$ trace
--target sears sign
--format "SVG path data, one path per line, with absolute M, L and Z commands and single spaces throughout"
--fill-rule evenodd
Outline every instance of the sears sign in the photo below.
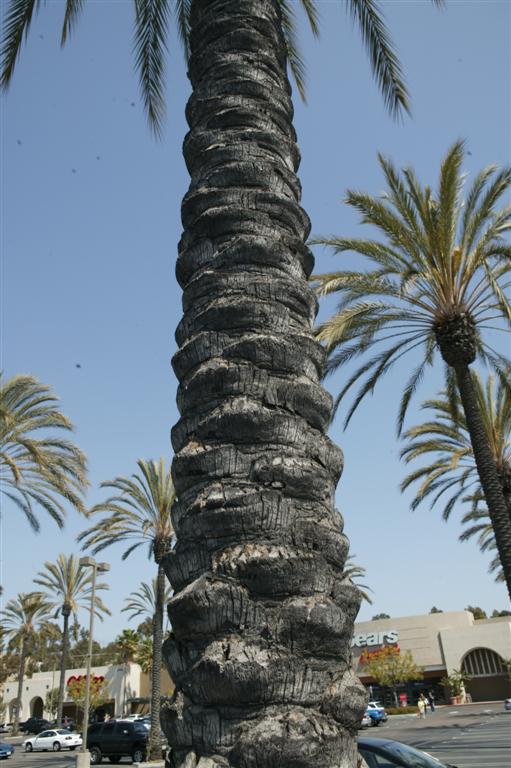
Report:
M 387 644 L 396 644 L 398 640 L 398 632 L 394 630 L 387 630 L 378 632 L 358 634 L 354 636 L 350 647 L 356 647 L 361 648 L 366 647 L 381 646 Z

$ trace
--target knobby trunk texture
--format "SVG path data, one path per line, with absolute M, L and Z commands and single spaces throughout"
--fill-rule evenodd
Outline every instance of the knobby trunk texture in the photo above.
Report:
M 183 290 L 184 315 L 176 333 L 179 349 L 172 363 L 180 383 L 178 399 L 181 417 L 171 434 L 175 453 L 173 472 L 178 499 L 172 512 L 177 544 L 162 562 L 176 594 L 168 605 L 173 632 L 162 651 L 177 692 L 162 708 L 162 723 L 173 749 L 169 764 L 175 768 L 353 768 L 357 764 L 355 736 L 366 694 L 351 669 L 352 626 L 359 607 L 359 592 L 342 573 L 349 545 L 334 505 L 334 491 L 342 469 L 342 453 L 325 434 L 331 414 L 331 399 L 319 383 L 325 355 L 310 333 L 317 306 L 307 282 L 314 261 L 305 243 L 311 225 L 300 205 L 300 185 L 295 174 L 299 161 L 278 5 L 275 0 L 194 0 L 192 11 L 190 78 L 194 89 L 186 109 L 190 129 L 183 148 L 192 183 L 182 205 L 183 230 L 176 273 Z

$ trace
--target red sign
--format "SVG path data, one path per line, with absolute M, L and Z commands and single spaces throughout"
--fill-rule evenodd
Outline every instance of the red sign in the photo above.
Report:
M 73 675 L 67 680 L 67 684 L 68 686 L 72 683 L 76 681 L 76 682 L 80 682 L 82 680 L 86 680 L 86 675 L 82 675 L 78 676 Z M 91 676 L 91 680 L 98 683 L 104 681 L 104 676 Z

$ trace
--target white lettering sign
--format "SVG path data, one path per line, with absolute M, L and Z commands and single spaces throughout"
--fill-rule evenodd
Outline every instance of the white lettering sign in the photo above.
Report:
M 360 648 L 365 647 L 370 647 L 387 644 L 395 644 L 398 640 L 398 632 L 395 630 L 386 630 L 386 631 L 367 633 L 358 634 L 354 636 L 351 644 L 351 648 L 355 646 Z

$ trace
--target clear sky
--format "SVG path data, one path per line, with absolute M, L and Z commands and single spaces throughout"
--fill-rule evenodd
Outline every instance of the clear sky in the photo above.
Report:
M 168 76 L 168 116 L 164 139 L 155 143 L 146 125 L 131 55 L 133 8 L 127 0 L 88 2 L 69 45 L 62 51 L 58 43 L 64 3 L 54 0 L 41 8 L 22 53 L 11 90 L 2 100 L 1 190 L 2 194 L 2 366 L 6 375 L 27 372 L 52 385 L 61 398 L 62 409 L 76 424 L 76 440 L 89 456 L 91 484 L 89 503 L 105 498 L 98 483 L 134 471 L 137 458 L 170 457 L 169 427 L 178 419 L 175 403 L 176 383 L 169 362 L 175 349 L 174 330 L 180 318 L 180 291 L 173 274 L 180 231 L 180 202 L 189 182 L 180 151 L 186 127 L 183 114 L 189 90 L 182 55 L 174 35 L 171 40 Z M 303 205 L 311 217 L 314 234 L 356 235 L 362 232 L 350 210 L 342 205 L 343 191 L 350 186 L 378 194 L 384 187 L 375 156 L 380 150 L 400 165 L 413 163 L 422 181 L 434 184 L 440 160 L 453 140 L 465 136 L 469 152 L 466 169 L 470 175 L 489 163 L 505 164 L 511 159 L 511 6 L 509 0 L 449 0 L 443 12 L 424 0 L 385 0 L 383 7 L 399 51 L 413 100 L 413 117 L 395 123 L 386 115 L 357 32 L 338 1 L 320 2 L 321 41 L 314 40 L 300 17 L 301 43 L 308 67 L 308 105 L 296 101 L 295 122 L 302 154 Z M 410 499 L 397 489 L 406 470 L 400 460 L 394 425 L 399 391 L 414 361 L 403 361 L 362 407 L 345 433 L 338 418 L 330 432 L 345 452 L 345 470 L 336 494 L 357 561 L 367 569 L 366 583 L 373 588 L 374 606 L 362 605 L 360 620 L 382 611 L 394 616 L 428 612 L 433 605 L 446 610 L 460 610 L 470 603 L 488 610 L 507 608 L 506 590 L 487 573 L 489 557 L 480 553 L 475 543 L 458 543 L 460 511 L 445 525 L 438 510 L 409 512 Z M 41 512 L 42 532 L 36 536 L 14 508 L 2 501 L 1 577 L 5 600 L 32 587 L 32 578 L 45 561 L 76 550 L 75 537 L 87 524 L 71 511 L 63 533 Z M 110 640 L 128 623 L 120 611 L 125 597 L 153 575 L 154 565 L 141 549 L 121 562 L 122 546 L 114 546 L 103 555 L 111 563 L 109 603 L 113 616 L 97 629 L 98 640 Z M 441 379 L 433 373 L 425 379 L 416 404 L 437 392 Z M 326 271 L 340 264 L 329 253 L 317 251 L 317 271 Z M 509 338 L 499 337 L 498 346 L 509 353 Z M 333 392 L 345 373 L 327 382 Z M 412 411 L 409 424 L 418 422 L 418 411 Z

